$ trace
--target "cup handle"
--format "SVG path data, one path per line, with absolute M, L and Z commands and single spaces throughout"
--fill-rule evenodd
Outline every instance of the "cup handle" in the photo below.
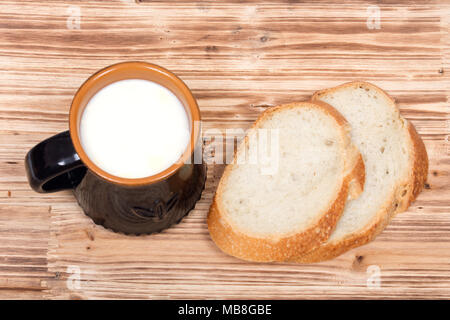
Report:
M 71 140 L 69 131 L 65 131 L 47 139 L 39 143 L 28 152 L 25 158 L 25 164 L 28 180 L 32 189 L 40 193 L 45 193 L 54 192 L 67 189 L 72 189 L 80 183 L 87 170 L 76 152 Z

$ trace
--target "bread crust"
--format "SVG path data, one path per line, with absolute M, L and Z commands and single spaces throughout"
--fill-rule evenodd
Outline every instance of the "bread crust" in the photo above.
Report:
M 334 258 L 351 249 L 365 244 L 373 240 L 376 236 L 382 232 L 396 214 L 407 210 L 409 206 L 417 197 L 426 182 L 428 169 L 428 156 L 423 142 L 412 124 L 404 119 L 400 116 L 407 128 L 410 138 L 410 151 L 412 155 L 409 166 L 411 169 L 409 170 L 410 174 L 404 180 L 397 183 L 391 195 L 380 209 L 375 218 L 360 231 L 333 242 L 327 242 L 305 254 L 292 257 L 289 261 L 304 263 L 318 262 Z M 334 88 L 322 90 L 315 93 L 311 99 L 314 101 L 319 98 L 322 94 L 335 91 L 348 86 L 368 86 L 385 95 L 391 102 L 393 107 L 397 108 L 394 99 L 389 96 L 386 92 L 374 85 L 366 82 L 358 81 L 344 84 Z
M 351 183 L 354 193 L 363 188 L 365 176 L 364 162 L 360 153 L 351 142 L 348 133 L 349 127 L 347 121 L 337 110 L 325 103 L 302 102 L 283 105 L 269 109 L 262 113 L 249 130 L 257 128 L 260 123 L 271 115 L 283 108 L 310 107 L 319 108 L 332 116 L 343 130 L 342 135 L 349 149 L 348 170 L 342 181 L 340 190 L 326 212 L 319 217 L 316 222 L 300 233 L 277 238 L 264 238 L 251 236 L 233 228 L 224 216 L 224 211 L 221 206 L 222 187 L 226 182 L 233 167 L 233 163 L 227 166 L 221 179 L 209 211 L 207 221 L 210 234 L 212 239 L 221 250 L 231 255 L 245 260 L 262 262 L 283 261 L 300 252 L 307 252 L 323 243 L 329 237 L 342 213 L 349 193 Z M 247 135 L 241 143 L 248 143 Z M 236 153 L 234 159 L 236 160 Z
M 420 137 L 415 128 L 410 122 L 407 123 L 409 124 L 408 128 L 414 147 L 414 166 L 412 174 L 413 184 L 413 190 L 409 198 L 408 206 L 405 209 L 414 201 L 422 190 L 427 180 L 428 169 L 429 165 L 427 152 L 423 141 Z

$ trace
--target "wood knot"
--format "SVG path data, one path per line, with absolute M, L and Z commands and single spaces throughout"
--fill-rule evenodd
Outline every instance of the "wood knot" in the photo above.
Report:
M 208 52 L 216 52 L 218 51 L 218 47 L 214 45 L 210 46 L 206 46 L 205 51 Z
M 425 183 L 424 186 L 425 189 L 431 189 L 431 187 L 429 183 Z
M 362 265 L 364 258 L 362 255 L 356 255 L 352 265 L 352 269 L 357 270 L 362 270 Z
M 256 104 L 251 104 L 250 107 L 255 108 L 270 108 L 275 106 L 272 104 L 260 104 L 254 105 Z
M 237 26 L 236 29 L 231 33 L 236 34 L 238 34 L 242 29 L 242 27 L 241 26 Z
M 94 241 L 95 239 L 94 233 L 91 231 L 86 229 L 85 232 L 87 236 L 90 241 Z

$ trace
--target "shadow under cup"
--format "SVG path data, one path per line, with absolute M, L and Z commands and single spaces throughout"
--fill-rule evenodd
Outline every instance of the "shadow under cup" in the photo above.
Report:
M 200 197 L 204 187 L 206 176 L 206 167 L 202 161 L 194 162 L 194 156 L 202 147 L 200 136 L 200 114 L 196 101 L 187 86 L 171 72 L 159 66 L 142 62 L 126 62 L 110 66 L 92 75 L 78 90 L 72 102 L 69 118 L 69 130 L 56 135 L 38 144 L 27 153 L 25 164 L 29 183 L 35 191 L 43 193 L 69 189 L 73 189 L 75 197 L 86 214 L 92 218 L 94 222 L 114 231 L 129 234 L 147 234 L 160 231 L 179 221 L 193 208 Z M 112 175 L 95 165 L 88 157 L 82 147 L 79 132 L 80 121 L 84 110 L 90 99 L 101 89 L 112 83 L 126 79 L 141 79 L 153 81 L 171 90 L 183 104 L 190 123 L 190 143 L 179 160 L 166 169 L 152 176 L 134 179 L 123 178 Z

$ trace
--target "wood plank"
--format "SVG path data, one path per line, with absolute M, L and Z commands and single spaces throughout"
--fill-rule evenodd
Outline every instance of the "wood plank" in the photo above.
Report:
M 334 298 L 450 298 L 450 136 L 449 105 L 450 71 L 449 39 L 450 1 L 371 1 L 353 0 L 349 2 L 272 0 L 267 2 L 253 0 L 220 2 L 179 0 L 173 1 L 120 0 L 112 1 L 21 1 L 3 0 L 0 7 L 0 298 L 58 298 L 71 299 L 112 298 Z M 32 192 L 27 184 L 23 164 L 24 155 L 36 143 L 67 128 L 69 106 L 74 93 L 88 76 L 102 67 L 124 60 L 141 60 L 157 63 L 172 70 L 188 84 L 198 101 L 201 110 L 206 136 L 213 134 L 212 129 L 248 128 L 258 115 L 268 107 L 291 101 L 308 99 L 314 91 L 356 79 L 368 80 L 387 90 L 397 101 L 403 115 L 415 125 L 425 142 L 431 162 L 428 186 L 407 212 L 396 217 L 388 228 L 372 243 L 353 250 L 331 261 L 307 265 L 282 263 L 266 264 L 247 263 L 225 255 L 215 247 L 208 235 L 205 218 L 224 165 L 209 165 L 207 186 L 195 209 L 179 224 L 157 235 L 132 237 L 116 234 L 95 225 L 83 213 L 69 191 L 43 195 Z M 381 29 L 367 29 L 367 8 L 374 5 L 381 9 Z M 80 29 L 67 29 L 68 10 L 69 6 L 78 6 L 81 12 Z M 369 266 L 377 266 L 381 273 L 381 288 L 367 287 Z
M 6 205 L 0 205 L 0 299 L 40 299 L 44 298 L 44 291 L 47 289 L 46 280 L 51 276 L 48 272 L 47 265 L 47 255 L 50 232 L 49 224 L 50 216 L 48 208 L 42 205 L 38 206 L 22 205 Z

